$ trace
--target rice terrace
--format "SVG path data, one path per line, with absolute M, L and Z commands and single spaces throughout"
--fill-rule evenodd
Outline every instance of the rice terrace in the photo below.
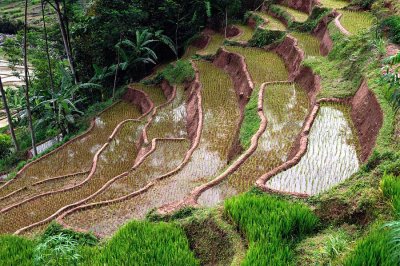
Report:
M 91 0 L 0 0 L 0 229 L 0 265 L 347 265 L 400 265 L 400 2 L 396 0 L 163 0 Z

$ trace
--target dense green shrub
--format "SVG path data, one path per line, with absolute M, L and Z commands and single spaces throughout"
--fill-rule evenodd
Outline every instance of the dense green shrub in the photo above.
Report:
M 400 16 L 392 16 L 385 19 L 381 22 L 380 27 L 381 29 L 388 32 L 389 36 L 390 39 L 395 43 L 400 44 Z
M 19 21 L 15 21 L 5 16 L 4 15 L 1 19 L 0 17 L 0 33 L 9 34 L 15 34 L 20 30 L 23 28 L 23 22 Z
M 0 236 L 0 265 L 3 266 L 15 265 L 22 266 L 28 266 L 33 265 L 33 253 L 35 245 L 35 242 L 27 239 L 15 236 L 3 235 L 5 236 Z
M 286 32 L 257 28 L 251 40 L 249 41 L 249 45 L 255 47 L 263 47 L 274 43 L 281 42 L 284 38 L 286 34 L 284 33 Z
M 165 79 L 171 84 L 175 84 L 173 85 L 184 83 L 182 82 L 193 80 L 195 76 L 195 72 L 189 60 L 179 60 L 172 64 L 169 65 L 162 71 L 161 76 Z
M 5 158 L 6 156 L 10 154 L 10 150 L 12 146 L 11 138 L 9 135 L 5 134 L 0 134 L 0 158 Z
M 264 194 L 247 193 L 227 200 L 225 203 L 225 211 L 237 225 L 239 229 L 246 237 L 249 242 L 249 249 L 244 260 L 242 265 L 294 265 L 292 246 L 295 241 L 314 230 L 318 223 L 318 219 L 309 208 L 302 204 L 290 202 L 277 197 Z
M 352 0 L 351 3 L 351 5 L 360 7 L 362 9 L 367 10 L 371 9 L 372 5 L 377 1 L 375 0 Z

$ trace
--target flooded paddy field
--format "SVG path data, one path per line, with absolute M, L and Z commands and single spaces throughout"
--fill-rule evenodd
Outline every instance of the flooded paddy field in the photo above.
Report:
M 76 187 L 71 187 L 66 191 L 61 191 L 43 196 L 22 204 L 0 214 L 0 222 L 2 226 L 0 230 L 1 233 L 12 233 L 23 227 L 42 220 L 48 217 L 61 208 L 66 205 L 74 203 L 89 196 L 100 188 L 108 181 L 114 177 L 130 169 L 133 165 L 136 158 L 137 149 L 136 149 L 134 133 L 139 123 L 133 121 L 124 124 L 116 136 L 100 155 L 98 160 L 96 169 L 92 176 L 88 175 L 85 181 Z
M 359 149 L 358 139 L 351 121 L 348 107 L 343 105 L 323 105 L 320 109 L 317 117 L 311 129 L 307 151 L 306 153 L 297 165 L 277 175 L 267 182 L 267 186 L 277 190 L 281 190 L 287 192 L 305 193 L 310 195 L 314 195 L 322 192 L 332 187 L 348 178 L 358 170 L 360 164 L 357 153 Z
M 68 223 L 76 219 L 82 220 L 85 217 L 94 217 L 89 219 L 93 222 L 84 223 L 90 225 L 92 230 L 100 230 L 95 227 L 101 227 L 102 232 L 108 234 L 130 219 L 135 218 L 137 219 L 144 218 L 145 214 L 152 209 L 173 201 L 181 200 L 195 187 L 207 181 L 214 176 L 227 165 L 228 153 L 233 141 L 233 136 L 232 132 L 236 131 L 237 122 L 239 118 L 239 109 L 232 81 L 227 74 L 210 63 L 203 61 L 196 61 L 196 66 L 198 67 L 200 75 L 203 116 L 203 127 L 199 145 L 194 152 L 188 163 L 177 173 L 157 183 L 145 193 L 126 201 L 76 213 L 66 218 Z M 160 168 L 155 173 L 165 173 L 168 169 Z M 173 154 L 174 161 L 178 162 L 177 158 Z M 141 177 L 137 176 L 136 180 L 141 180 Z M 140 174 L 143 176 L 149 176 L 148 174 Z M 138 187 L 134 184 L 130 187 Z M 138 172 L 144 171 L 139 168 Z M 155 176 L 153 172 L 151 176 Z M 134 183 L 135 179 L 131 179 Z
M 119 123 L 127 119 L 134 119 L 142 116 L 137 107 L 127 102 L 121 101 L 108 109 L 95 119 L 93 129 L 85 135 L 59 149 L 50 155 L 36 162 L 28 167 L 14 180 L 10 184 L 5 187 L 0 189 L 0 197 L 3 197 L 16 190 L 48 178 L 66 175 L 89 170 L 91 166 L 93 158 L 96 153 L 103 145 Z M 136 137 L 133 135 L 137 132 L 133 132 L 131 136 Z
M 301 88 L 295 84 L 290 83 L 286 84 L 275 84 L 267 85 L 264 92 L 264 112 L 268 121 L 267 128 L 260 138 L 257 149 L 241 166 L 224 181 L 220 184 L 206 191 L 200 196 L 199 203 L 206 206 L 212 206 L 231 196 L 247 191 L 253 186 L 258 177 L 283 163 L 288 159 L 288 155 L 297 137 L 300 132 L 305 119 L 309 111 L 309 103 L 307 93 Z

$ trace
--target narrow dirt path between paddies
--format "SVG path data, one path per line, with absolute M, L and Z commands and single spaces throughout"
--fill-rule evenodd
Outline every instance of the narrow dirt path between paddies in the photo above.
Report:
M 123 101 L 117 103 L 98 116 L 94 121 L 91 128 L 85 133 L 54 151 L 32 163 L 19 172 L 15 178 L 0 188 L 0 204 L 2 204 L 2 200 L 9 200 L 7 195 L 19 189 L 30 186 L 35 183 L 49 178 L 68 175 L 89 170 L 92 163 L 93 157 L 104 144 L 117 125 L 122 121 L 133 118 L 139 118 L 141 114 L 136 106 Z
M 121 126 L 121 128 L 114 138 L 104 145 L 95 156 L 94 163 L 91 173 L 79 185 L 64 189 L 57 192 L 53 192 L 33 199 L 15 207 L 7 210 L 3 209 L 0 215 L 0 222 L 2 225 L 0 229 L 0 233 L 12 233 L 21 228 L 42 221 L 66 205 L 71 204 L 92 194 L 105 184 L 108 180 L 117 175 L 121 174 L 131 168 L 135 161 L 137 149 L 135 143 L 135 138 L 131 132 L 135 132 L 140 122 L 134 121 L 129 121 Z
M 138 105 L 144 114 L 140 115 L 132 104 L 128 106 L 136 110 L 136 117 L 140 119 L 126 119 L 118 124 L 108 138 L 106 143 L 94 154 L 92 169 L 89 174 L 83 173 L 85 177 L 81 181 L 70 184 L 56 190 L 43 191 L 39 194 L 32 196 L 31 190 L 25 189 L 19 190 L 15 193 L 8 194 L 12 197 L 19 193 L 25 192 L 26 197 L 19 201 L 2 209 L 0 213 L 7 215 L 7 219 L 13 219 L 12 213 L 18 212 L 18 210 L 26 208 L 31 210 L 26 220 L 21 224 L 15 223 L 14 225 L 21 227 L 40 222 L 45 218 L 66 205 L 74 203 L 80 199 L 90 195 L 104 185 L 111 178 L 119 175 L 133 166 L 138 152 L 137 145 L 145 120 L 142 119 L 153 109 L 154 104 L 146 93 L 140 92 L 147 90 L 156 104 L 167 101 L 163 91 L 159 88 L 153 88 L 141 87 L 141 91 L 136 89 L 129 89 L 127 94 L 124 97 Z M 70 176 L 50 178 L 35 183 L 33 187 L 51 185 L 53 180 L 59 180 L 63 178 L 67 178 L 71 180 Z M 119 115 L 124 114 L 124 109 L 119 112 L 113 115 Z M 51 153 L 45 158 L 53 158 Z M 161 95 L 155 91 L 156 89 L 161 91 Z M 51 208 L 45 203 L 51 202 Z M 19 228 L 17 227 L 12 227 L 11 231 Z M 35 212 L 35 208 L 39 208 L 40 211 Z M 92 134 L 92 129 L 87 132 Z M 8 185 L 14 185 L 13 181 Z M 31 166 L 37 165 L 34 162 Z M 108 111 L 114 109 L 110 107 Z M 67 197 L 67 201 L 62 199 Z M 40 163 L 43 159 L 36 162 Z M 5 198 L 9 201 L 7 195 Z M 46 212 L 41 210 L 45 208 Z M 30 169 L 29 165 L 26 170 Z
M 259 139 L 256 151 L 234 172 L 229 175 L 224 182 L 208 190 L 201 195 L 198 201 L 200 204 L 209 206 L 214 205 L 222 201 L 226 198 L 249 190 L 254 184 L 257 178 L 264 173 L 280 165 L 288 159 L 288 155 L 301 129 L 309 110 L 310 103 L 306 91 L 293 83 L 281 84 L 265 84 L 264 89 L 263 110 L 268 122 L 266 129 Z
M 341 10 L 337 10 L 340 14 L 334 19 L 335 24 L 344 35 L 348 36 L 362 32 L 367 30 L 371 28 L 373 24 L 374 19 L 373 15 L 369 12 L 363 11 Z
M 87 210 L 90 214 L 79 214 L 79 217 L 90 216 L 95 216 L 95 213 L 102 213 L 106 216 L 102 222 L 104 224 L 117 225 L 111 230 L 114 230 L 123 222 L 133 218 L 139 219 L 144 217 L 149 210 L 159 207 L 167 202 L 171 202 L 183 199 L 194 187 L 216 173 L 226 165 L 229 149 L 232 145 L 233 137 L 230 133 L 234 131 L 239 117 L 239 109 L 237 105 L 237 101 L 232 81 L 228 75 L 209 62 L 201 61 L 195 62 L 199 70 L 200 81 L 202 85 L 201 93 L 202 97 L 203 121 L 203 126 L 199 145 L 193 154 L 189 162 L 176 174 L 162 180 L 156 183 L 146 192 L 126 201 L 117 203 L 111 207 L 106 205 L 98 209 Z M 113 215 L 109 215 L 109 209 L 113 211 Z M 70 222 L 76 218 L 67 218 Z M 212 167 L 210 167 L 210 162 L 213 162 Z M 72 214 L 71 217 L 73 217 L 78 214 Z

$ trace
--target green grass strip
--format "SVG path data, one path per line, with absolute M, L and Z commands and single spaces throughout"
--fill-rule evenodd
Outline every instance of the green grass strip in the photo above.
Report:
M 263 194 L 248 193 L 227 200 L 225 203 L 225 211 L 237 225 L 239 229 L 246 237 L 249 242 L 249 248 L 242 265 L 294 265 L 293 245 L 298 239 L 314 230 L 318 223 L 318 219 L 307 206 L 300 203 L 295 203 L 284 200 L 274 196 Z

